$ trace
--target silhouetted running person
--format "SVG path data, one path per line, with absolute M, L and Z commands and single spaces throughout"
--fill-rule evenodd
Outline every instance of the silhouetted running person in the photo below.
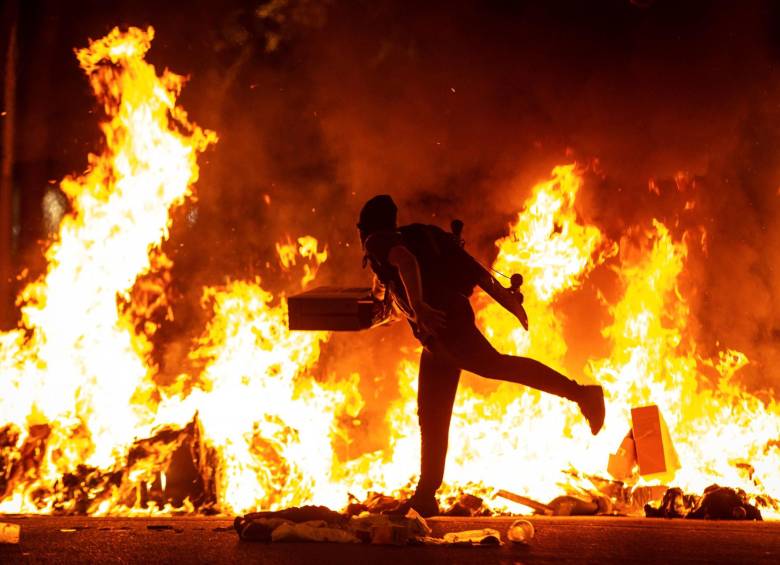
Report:
M 448 444 L 448 436 L 453 405 L 461 369 L 488 378 L 517 383 L 576 402 L 589 423 L 593 434 L 599 433 L 604 421 L 603 389 L 597 385 L 581 385 L 534 359 L 502 354 L 495 350 L 475 325 L 474 314 L 468 298 L 478 284 L 527 326 L 527 320 L 520 300 L 501 285 L 461 247 L 458 237 L 435 226 L 416 224 L 397 227 L 397 207 L 389 195 L 379 195 L 368 201 L 361 211 L 358 226 L 365 254 L 364 263 L 369 263 L 375 275 L 374 292 L 377 298 L 395 306 L 408 320 L 415 335 L 423 345 L 419 368 L 418 399 L 418 415 L 421 432 L 421 474 L 415 493 L 407 504 L 424 516 L 436 515 L 439 509 L 434 495 L 442 483 Z

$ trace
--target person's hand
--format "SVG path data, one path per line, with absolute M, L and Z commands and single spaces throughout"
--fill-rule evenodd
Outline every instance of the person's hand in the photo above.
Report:
M 446 316 L 445 312 L 436 309 L 423 302 L 414 307 L 415 317 L 415 321 L 422 332 L 428 335 L 436 336 L 446 328 Z
M 524 297 L 518 290 L 510 293 L 513 299 L 510 311 L 519 321 L 527 332 L 529 327 L 529 322 L 527 314 L 523 306 Z

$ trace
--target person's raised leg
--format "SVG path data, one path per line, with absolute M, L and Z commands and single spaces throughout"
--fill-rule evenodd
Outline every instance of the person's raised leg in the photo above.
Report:
M 521 384 L 551 394 L 566 398 L 577 403 L 590 426 L 592 433 L 596 435 L 603 425 L 605 411 L 602 387 L 595 385 L 581 385 L 541 362 L 529 358 L 502 354 L 497 351 L 473 324 L 465 325 L 439 343 L 461 368 L 484 377 Z
M 448 436 L 453 405 L 459 381 L 460 368 L 447 357 L 435 354 L 424 348 L 420 360 L 418 391 L 418 415 L 421 433 L 421 468 L 420 479 L 415 492 L 409 504 L 423 516 L 435 515 L 439 511 L 434 495 L 442 483 L 448 446 Z

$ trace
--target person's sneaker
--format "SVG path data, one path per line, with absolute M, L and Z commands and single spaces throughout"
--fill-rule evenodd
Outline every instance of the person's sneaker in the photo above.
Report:
M 405 516 L 408 512 L 411 507 L 420 515 L 425 518 L 439 515 L 440 511 L 435 497 L 421 496 L 415 493 L 412 497 L 395 509 L 386 513 L 392 515 Z
M 415 493 L 408 502 L 409 506 L 419 513 L 423 518 L 439 515 L 439 509 L 438 504 L 434 496 L 427 497 L 419 496 Z
M 592 434 L 596 436 L 603 427 L 605 416 L 605 407 L 603 390 L 601 386 L 597 385 L 583 385 L 582 396 L 578 404 L 583 415 L 589 423 Z

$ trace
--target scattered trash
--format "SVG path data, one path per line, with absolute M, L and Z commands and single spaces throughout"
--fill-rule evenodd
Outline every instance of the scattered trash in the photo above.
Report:
M 373 513 L 379 513 L 392 512 L 398 510 L 404 502 L 394 497 L 378 493 L 371 493 L 368 498 L 364 501 L 363 505 L 368 512 Z
M 310 506 L 294 507 L 289 508 L 279 511 L 265 511 L 250 513 L 242 517 L 243 521 L 259 518 L 279 518 L 298 523 L 309 521 L 322 520 L 329 523 L 339 523 L 348 520 L 343 515 L 324 506 Z
M 644 508 L 647 517 L 682 518 L 686 516 L 695 506 L 697 501 L 697 497 L 693 495 L 685 495 L 680 488 L 670 488 L 664 494 L 660 505 L 657 509 L 651 504 L 646 504 Z
M 712 485 L 704 491 L 703 496 L 699 503 L 687 517 L 695 519 L 734 520 L 762 520 L 762 515 L 757 507 L 749 503 L 745 492 L 740 490 Z
M 389 524 L 391 525 L 382 525 L 373 527 L 371 531 L 371 543 L 375 545 L 395 545 L 399 546 L 407 544 L 410 538 L 410 531 L 408 527 L 403 525 Z
M 18 544 L 20 537 L 20 526 L 16 524 L 0 522 L 0 544 Z
M 368 543 L 376 545 L 463 545 L 470 546 L 501 545 L 500 532 L 490 529 L 448 533 L 442 538 L 433 538 L 431 529 L 424 518 L 412 508 L 403 516 L 396 514 L 380 514 L 365 512 L 357 516 L 346 517 L 323 507 L 302 507 L 273 512 L 252 513 L 235 519 L 234 526 L 242 541 L 265 542 L 306 541 L 348 543 Z M 468 501 L 472 507 L 482 507 L 481 499 Z M 387 507 L 386 500 L 375 499 L 379 506 Z M 322 519 L 306 520 L 318 515 Z
M 442 515 L 451 516 L 459 516 L 463 517 L 476 516 L 484 514 L 484 510 L 483 499 L 473 495 L 465 493 L 462 493 L 452 506 Z
M 634 509 L 643 509 L 646 504 L 662 500 L 669 488 L 667 485 L 655 485 L 653 486 L 639 486 L 631 490 L 629 499 L 630 503 Z
M 398 511 L 406 506 L 405 501 L 378 493 L 371 493 L 363 502 L 353 497 L 344 515 L 322 506 L 295 507 L 273 512 L 256 512 L 236 517 L 233 526 L 242 541 L 265 542 L 313 542 L 360 543 L 377 545 L 494 546 L 503 544 L 498 530 L 489 528 L 446 533 L 441 537 L 434 537 L 426 520 L 412 508 L 405 515 Z M 702 497 L 687 495 L 678 488 L 655 485 L 635 487 L 601 477 L 585 475 L 572 470 L 573 494 L 556 497 L 547 504 L 504 490 L 497 491 L 496 496 L 522 504 L 545 516 L 578 516 L 635 514 L 644 510 L 647 517 L 762 520 L 758 508 L 749 502 L 744 492 L 715 485 L 707 489 Z M 637 438 L 637 456 L 647 444 L 652 464 L 662 463 L 667 472 L 680 466 L 657 406 L 635 409 L 634 431 L 640 430 L 642 439 Z M 462 493 L 445 513 L 451 516 L 478 516 L 489 512 L 482 498 Z M 507 538 L 512 544 L 527 545 L 534 539 L 535 529 L 531 522 L 521 519 L 513 522 L 507 532 Z M 621 445 L 623 452 L 615 455 L 632 462 L 632 433 L 628 433 Z M 151 529 L 172 529 L 172 525 L 147 526 Z M 227 531 L 226 527 L 216 527 L 213 531 Z M 634 464 L 629 471 L 636 477 Z M 659 469 L 650 465 L 649 470 Z
M 219 532 L 226 532 L 235 530 L 233 525 L 228 525 L 230 526 L 218 526 L 213 528 L 212 531 Z
M 577 497 L 567 495 L 557 497 L 549 503 L 549 507 L 553 510 L 553 514 L 557 516 L 590 516 L 599 513 L 599 506 L 596 502 L 581 499 Z
M 519 544 L 529 544 L 535 534 L 534 526 L 528 520 L 517 520 L 511 524 L 507 532 L 507 537 L 511 542 Z
M 285 521 L 278 525 L 271 533 L 271 542 L 293 542 L 298 541 L 321 542 L 354 543 L 361 542 L 354 534 L 344 529 L 333 527 L 323 520 L 317 520 L 300 523 Z
M 247 514 L 234 520 L 234 528 L 238 533 L 241 540 L 258 542 L 281 541 L 286 540 L 290 542 L 295 535 L 314 537 L 320 536 L 331 537 L 329 532 L 314 532 L 310 530 L 319 528 L 344 530 L 348 520 L 346 517 L 323 506 L 305 506 L 289 508 L 279 511 L 257 512 Z M 276 536 L 284 536 L 274 540 L 273 533 L 282 526 L 286 527 Z M 308 524 L 305 528 L 298 529 L 289 527 L 295 524 Z M 306 541 L 315 541 L 310 539 Z
M 273 531 L 282 524 L 289 521 L 279 518 L 259 518 L 239 521 L 239 518 L 236 519 L 235 527 L 242 541 L 265 542 L 270 542 Z
M 443 537 L 444 542 L 449 544 L 470 546 L 475 545 L 500 545 L 501 541 L 500 534 L 496 529 L 486 528 L 485 529 L 446 533 Z
M 420 527 L 416 520 L 394 515 L 364 513 L 358 516 L 352 517 L 349 522 L 349 529 L 357 536 L 360 541 L 377 545 L 405 545 L 410 537 L 417 535 L 425 535 L 430 532 L 426 524 L 424 529 Z
M 747 496 L 744 491 L 713 485 L 705 489 L 702 497 L 686 494 L 679 488 L 669 488 L 663 498 L 661 505 L 657 508 L 648 503 L 645 507 L 645 516 L 650 517 L 699 519 L 720 520 L 763 520 L 759 509 L 748 501 Z
M 537 511 L 537 513 L 544 515 L 553 515 L 554 511 L 550 506 L 541 503 L 527 497 L 523 496 L 504 490 L 499 490 L 496 494 L 496 496 L 502 498 L 524 505 Z
M 415 535 L 425 536 L 429 536 L 433 533 L 426 521 L 418 512 L 410 508 L 406 515 L 407 519 L 411 520 L 412 530 Z

